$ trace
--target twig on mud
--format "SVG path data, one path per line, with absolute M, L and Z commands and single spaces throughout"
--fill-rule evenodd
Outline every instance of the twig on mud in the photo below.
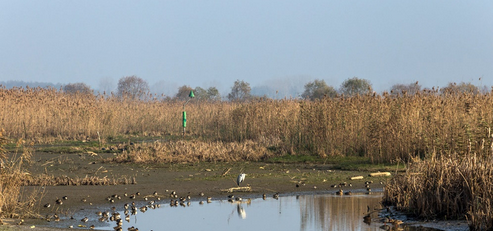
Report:
M 230 172 L 231 168 L 229 168 L 225 170 L 222 174 L 222 176 L 224 176 L 228 174 Z

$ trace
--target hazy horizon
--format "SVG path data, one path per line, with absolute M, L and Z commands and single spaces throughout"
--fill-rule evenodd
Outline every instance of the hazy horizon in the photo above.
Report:
M 345 79 L 356 77 L 369 80 L 377 92 L 388 91 L 393 84 L 406 84 L 419 81 L 423 88 L 442 87 L 451 82 L 464 82 L 484 86 L 493 86 L 493 2 L 489 1 L 302 1 L 236 1 L 222 0 L 209 2 L 193 1 L 150 1 L 142 2 L 109 0 L 100 2 L 54 1 L 19 1 L 7 0 L 0 3 L 0 81 L 50 82 L 63 84 L 84 82 L 96 90 L 107 84 L 116 84 L 121 77 L 135 75 L 147 81 L 153 91 L 171 92 L 183 85 L 207 88 L 213 86 L 218 88 L 222 94 L 227 93 L 237 79 L 250 83 L 252 88 L 291 89 L 303 89 L 303 85 L 318 78 L 337 89 Z

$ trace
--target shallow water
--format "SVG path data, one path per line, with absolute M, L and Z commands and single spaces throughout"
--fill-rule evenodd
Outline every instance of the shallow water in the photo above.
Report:
M 271 195 L 264 200 L 260 198 L 254 198 L 249 201 L 244 198 L 242 203 L 223 200 L 214 200 L 210 203 L 205 202 L 201 204 L 192 200 L 189 205 L 179 206 L 170 206 L 169 201 L 157 201 L 161 207 L 144 211 L 138 210 L 136 215 L 130 215 L 130 222 L 123 221 L 123 231 L 133 226 L 141 230 L 252 230 L 337 230 L 380 230 L 381 223 L 373 222 L 369 224 L 364 222 L 363 217 L 368 214 L 368 210 L 380 209 L 381 193 L 376 193 L 371 195 L 361 194 L 339 196 L 332 194 L 285 196 L 274 199 Z M 92 211 L 85 210 L 76 216 L 85 216 L 89 217 L 89 222 L 85 223 L 75 220 L 68 220 L 57 222 L 55 226 L 65 227 L 72 224 L 76 229 L 79 224 L 87 226 L 94 225 L 97 230 L 112 230 L 117 223 L 113 221 L 100 222 L 97 215 Z M 374 221 L 380 220 L 376 211 L 370 214 Z M 141 201 L 136 207 L 145 206 L 148 202 Z M 124 219 L 123 205 L 119 212 Z

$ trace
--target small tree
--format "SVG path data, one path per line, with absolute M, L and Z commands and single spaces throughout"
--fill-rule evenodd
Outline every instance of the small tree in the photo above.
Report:
M 328 86 L 324 80 L 315 80 L 312 82 L 308 83 L 304 85 L 305 90 L 301 96 L 306 99 L 307 98 L 311 99 L 312 100 L 316 99 L 320 99 L 326 96 L 329 97 L 334 97 L 337 95 L 337 91 L 331 86 Z
M 175 96 L 175 98 L 179 100 L 184 101 L 188 100 L 189 96 L 191 90 L 194 90 L 189 86 L 184 85 L 180 87 L 179 86 L 178 92 Z M 195 92 L 193 93 L 196 95 L 198 95 Z
M 149 87 L 147 82 L 141 78 L 140 78 L 136 76 L 126 76 L 128 77 L 123 77 L 119 80 L 117 89 L 119 97 L 128 97 L 132 99 L 140 99 L 146 94 L 149 92 Z
M 84 94 L 92 94 L 92 91 L 90 87 L 84 83 L 80 83 L 71 83 L 64 86 L 63 89 L 64 92 L 70 94 L 77 94 L 75 93 Z
M 251 96 L 250 92 L 251 92 L 250 84 L 246 82 L 238 80 L 236 80 L 232 88 L 231 93 L 228 94 L 228 99 L 231 101 L 241 101 L 249 99 Z
M 195 97 L 196 99 L 200 101 L 201 100 L 207 100 L 208 96 L 207 98 L 207 91 L 205 89 L 200 87 L 196 87 L 193 91 L 194 91 Z
M 217 88 L 215 87 L 209 87 L 207 90 L 208 100 L 213 101 L 219 101 L 221 100 L 221 96 Z
M 206 90 L 206 89 L 200 87 L 196 87 L 194 90 L 195 98 L 196 96 L 197 100 L 215 101 L 220 100 L 220 96 L 219 92 L 216 87 L 211 87 Z
M 396 84 L 392 86 L 391 90 L 391 94 L 394 95 L 400 95 L 405 93 L 409 95 L 414 95 L 420 91 L 421 91 L 421 85 L 418 84 L 418 82 L 414 82 L 416 83 L 404 84 Z
M 348 96 L 352 96 L 360 94 L 365 94 L 371 92 L 371 85 L 369 81 L 365 79 L 360 79 L 356 77 L 351 78 L 347 79 L 341 84 L 340 91 L 340 92 Z

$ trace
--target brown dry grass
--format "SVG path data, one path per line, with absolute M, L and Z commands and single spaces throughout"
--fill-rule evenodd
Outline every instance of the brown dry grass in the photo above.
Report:
M 493 213 L 491 209 L 493 204 L 493 162 L 490 155 L 486 156 L 474 154 L 468 154 L 464 158 L 455 154 L 451 155 L 444 155 L 432 158 L 424 161 L 417 159 L 413 160 L 410 164 L 405 174 L 394 177 L 385 188 L 384 201 L 395 206 L 401 210 L 407 211 L 419 217 L 430 219 L 440 218 L 441 219 L 461 219 L 468 218 L 470 230 L 489 230 L 493 229 Z
M 329 98 L 314 101 L 294 100 L 262 100 L 243 102 L 207 102 L 191 101 L 186 108 L 188 116 L 187 136 L 195 138 L 191 141 L 174 141 L 138 144 L 130 148 L 113 160 L 123 162 L 129 161 L 142 163 L 159 162 L 231 161 L 258 160 L 276 154 L 314 153 L 322 157 L 341 156 L 366 156 L 376 163 L 413 160 L 406 176 L 395 178 L 388 188 L 389 199 L 402 208 L 407 208 L 420 216 L 458 218 L 465 216 L 480 229 L 491 227 L 491 191 L 492 179 L 490 158 L 493 154 L 493 142 L 491 130 L 493 126 L 493 94 L 439 94 L 438 90 L 420 92 L 412 96 L 405 95 L 393 96 L 387 94 Z M 5 128 L 5 134 L 9 137 L 36 143 L 48 143 L 58 140 L 73 140 L 98 139 L 100 133 L 103 140 L 119 135 L 158 136 L 180 136 L 182 132 L 181 121 L 183 102 L 153 100 L 141 101 L 121 99 L 111 95 L 99 95 L 65 94 L 54 89 L 28 89 L 0 89 L 0 126 Z M 3 199 L 2 204 L 9 204 Z
M 31 153 L 29 148 L 24 148 L 22 154 L 16 155 L 13 158 L 7 159 L 2 148 L 1 152 L 2 156 L 0 159 L 1 163 L 0 176 L 0 218 L 35 217 L 37 214 L 36 209 L 38 206 L 43 195 L 41 189 L 37 189 L 28 194 L 24 194 L 21 190 L 22 180 L 27 174 L 23 167 L 23 164 L 30 161 Z M 7 142 L 7 140 L 0 131 L 0 150 Z M 22 140 L 19 140 L 18 146 L 22 145 Z
M 469 152 L 477 151 L 483 146 L 492 144 L 487 132 L 493 127 L 493 95 L 463 94 L 439 95 L 437 91 L 419 93 L 413 96 L 365 95 L 346 98 L 329 98 L 315 101 L 293 100 L 263 100 L 244 102 L 214 102 L 192 101 L 186 107 L 188 116 L 187 129 L 188 135 L 210 142 L 238 142 L 268 140 L 276 140 L 275 149 L 281 153 L 314 153 L 323 157 L 334 156 L 365 156 L 378 163 L 406 160 L 416 156 L 426 158 L 429 153 L 447 153 L 456 152 L 460 155 Z M 4 126 L 7 136 L 16 139 L 22 138 L 37 143 L 48 143 L 57 140 L 71 140 L 98 139 L 98 131 L 103 140 L 120 135 L 157 136 L 173 135 L 180 136 L 182 132 L 181 121 L 183 102 L 154 100 L 140 101 L 121 99 L 113 96 L 99 95 L 65 94 L 54 89 L 38 89 L 0 89 L 0 126 Z
M 20 180 L 22 186 L 65 186 L 69 185 L 73 186 L 88 185 L 116 185 L 135 184 L 136 182 L 134 177 L 121 177 L 117 178 L 101 177 L 93 176 L 77 177 L 73 178 L 66 176 L 57 176 L 42 174 L 35 176 L 26 176 Z
M 240 143 L 236 142 L 207 142 L 195 141 L 181 141 L 159 142 L 136 144 L 132 146 L 114 158 L 106 161 L 141 163 L 179 163 L 200 162 L 204 161 L 208 162 L 251 161 L 258 161 L 272 156 L 272 152 L 267 152 L 265 146 L 251 141 L 245 141 Z

